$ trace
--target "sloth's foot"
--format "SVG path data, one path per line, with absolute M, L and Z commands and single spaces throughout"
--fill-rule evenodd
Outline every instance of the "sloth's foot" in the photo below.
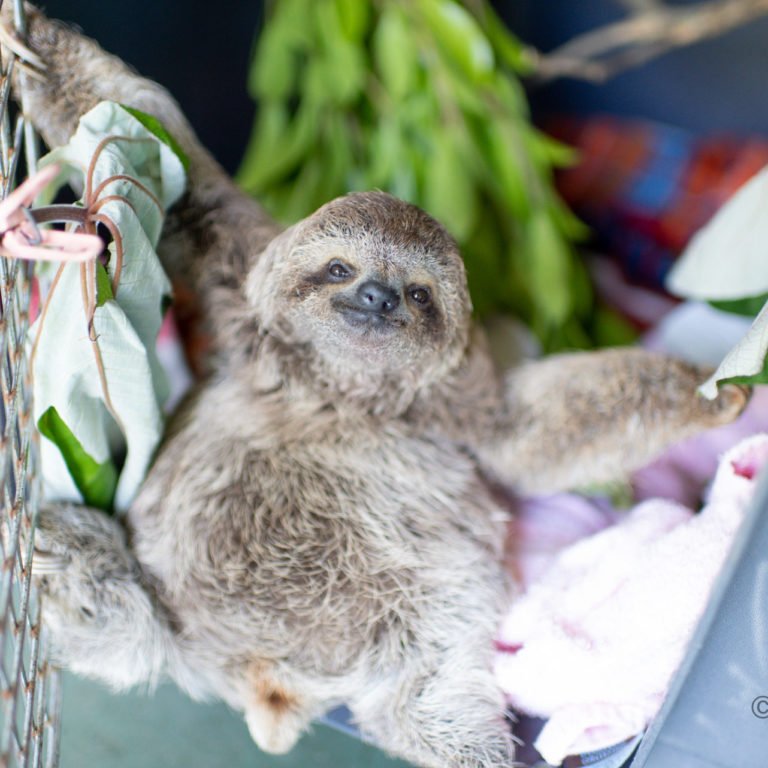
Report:
M 159 615 L 143 583 L 141 570 L 126 546 L 124 529 L 116 520 L 97 510 L 73 505 L 57 505 L 41 508 L 35 534 L 32 571 L 42 597 L 43 621 L 52 634 L 53 656 L 58 663 L 78 673 L 102 679 L 121 689 L 143 681 L 154 681 L 167 662 L 172 639 L 166 620 Z

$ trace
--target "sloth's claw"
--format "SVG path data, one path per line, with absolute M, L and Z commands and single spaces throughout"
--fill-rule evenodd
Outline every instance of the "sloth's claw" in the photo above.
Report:
M 47 67 L 43 59 L 26 45 L 18 38 L 18 34 L 11 24 L 11 20 L 7 16 L 0 19 L 0 44 L 14 55 L 26 71 L 38 77 L 42 78 Z

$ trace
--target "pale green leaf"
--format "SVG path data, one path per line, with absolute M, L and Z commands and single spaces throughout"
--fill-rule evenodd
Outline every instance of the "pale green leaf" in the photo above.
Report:
M 525 220 L 531 213 L 531 196 L 533 176 L 530 172 L 529 159 L 517 138 L 517 127 L 513 121 L 506 120 L 487 124 L 484 129 L 487 137 L 487 144 L 485 148 L 494 177 L 495 182 L 500 186 L 506 205 L 514 215 Z
M 333 49 L 315 57 L 307 63 L 301 82 L 301 87 L 304 98 L 316 108 L 328 104 L 338 106 L 347 105 L 358 96 L 364 84 L 365 72 L 365 64 L 361 51 L 355 46 L 342 38 Z
M 359 189 L 376 188 L 386 188 L 389 180 L 402 156 L 402 139 L 400 122 L 395 116 L 388 114 L 383 116 L 372 128 L 372 134 L 367 144 L 370 160 L 362 171 L 362 179 Z
M 328 102 L 339 105 L 345 105 L 354 100 L 363 87 L 366 71 L 366 64 L 363 52 L 358 44 L 349 40 L 345 34 L 334 0 L 318 0 L 314 7 L 314 21 L 319 38 L 319 50 L 323 52 L 308 63 L 309 73 L 303 84 L 304 96 L 318 103 Z
M 723 300 L 736 299 L 768 292 L 768 166 L 740 188 L 715 215 L 710 222 L 697 233 L 668 275 L 666 284 L 671 293 L 689 298 Z
M 710 399 L 714 399 L 717 395 L 717 387 L 718 383 L 735 379 L 741 382 L 749 382 L 752 377 L 759 376 L 763 372 L 768 351 L 768 302 L 760 312 L 745 335 L 727 354 L 714 373 L 700 388 L 701 394 Z
M 116 490 L 115 508 L 125 509 L 140 485 L 163 430 L 161 404 L 167 392 L 167 383 L 155 349 L 162 318 L 164 298 L 170 293 L 170 285 L 154 250 L 163 224 L 164 212 L 183 192 L 186 181 L 183 164 L 170 145 L 159 139 L 131 113 L 118 105 L 104 101 L 84 116 L 69 143 L 46 156 L 40 165 L 58 161 L 63 169 L 47 194 L 52 196 L 58 186 L 68 179 L 76 189 L 85 187 L 85 175 L 98 146 L 107 137 L 120 137 L 103 145 L 94 166 L 92 189 L 105 183 L 98 197 L 119 196 L 98 209 L 118 228 L 124 251 L 122 270 L 114 297 L 101 265 L 96 266 L 98 301 L 93 323 L 95 340 L 90 340 L 82 293 L 82 265 L 65 264 L 57 286 L 50 298 L 42 327 L 40 317 L 30 331 L 30 339 L 38 339 L 34 360 L 34 397 L 36 422 L 52 406 L 87 455 L 100 465 L 128 449 Z M 44 487 L 58 498 L 73 499 L 72 483 L 63 476 L 66 467 L 47 450 L 42 453 Z M 110 280 L 116 279 L 116 242 L 112 242 L 107 270 Z
M 118 292 L 119 304 L 147 349 L 152 370 L 161 400 L 167 396 L 167 384 L 155 351 L 156 341 L 162 321 L 163 298 L 171 293 L 171 285 L 154 250 L 162 228 L 164 212 L 183 192 L 187 180 L 181 160 L 169 146 L 155 138 L 142 123 L 122 107 L 111 102 L 103 102 L 82 117 L 76 132 L 67 144 L 53 151 L 40 162 L 41 166 L 53 162 L 61 163 L 64 173 L 83 173 L 105 136 L 121 137 L 102 146 L 94 168 L 93 190 L 114 175 L 127 175 L 146 189 L 127 179 L 118 179 L 107 183 L 100 196 L 122 196 L 127 202 L 112 200 L 104 204 L 99 210 L 119 228 L 123 241 L 124 257 Z M 114 279 L 117 262 L 116 245 L 113 241 L 109 246 L 110 261 L 107 267 L 110 277 Z
M 578 160 L 578 152 L 573 148 L 537 130 L 527 130 L 521 133 L 526 149 L 533 160 L 545 168 L 552 167 L 566 167 L 575 165 Z
M 527 74 L 533 70 L 533 63 L 525 48 L 514 36 L 500 19 L 489 3 L 482 5 L 482 15 L 483 25 L 488 38 L 498 53 L 500 59 L 517 72 Z
M 97 339 L 91 342 L 87 330 L 87 319 L 80 295 L 80 265 L 64 265 L 58 287 L 51 297 L 34 360 L 34 413 L 36 423 L 52 405 L 77 438 L 84 451 L 98 463 L 105 463 L 111 457 L 110 440 L 105 424 L 110 417 L 114 418 L 125 437 L 127 453 L 116 491 L 115 509 L 126 509 L 143 479 L 163 430 L 163 418 L 156 394 L 147 350 L 125 314 L 114 300 L 96 309 L 94 323 Z M 43 474 L 48 488 L 61 489 L 56 498 L 61 498 L 68 483 L 55 475 L 55 468 L 49 467 L 43 455 Z M 102 384 L 99 356 L 107 382 L 106 393 Z M 32 338 L 36 336 L 40 323 L 39 319 L 31 328 Z M 106 403 L 107 395 L 115 410 L 110 412 Z

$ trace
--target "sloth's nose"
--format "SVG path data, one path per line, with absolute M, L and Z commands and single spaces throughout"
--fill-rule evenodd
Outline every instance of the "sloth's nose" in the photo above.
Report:
M 399 293 L 387 286 L 375 280 L 369 280 L 360 285 L 356 293 L 357 302 L 360 309 L 373 313 L 384 314 L 391 312 L 399 305 L 400 301 Z

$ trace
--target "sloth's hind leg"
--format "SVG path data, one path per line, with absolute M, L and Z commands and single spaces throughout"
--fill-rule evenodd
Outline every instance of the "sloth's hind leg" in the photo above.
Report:
M 445 649 L 441 661 L 428 665 L 410 664 L 395 678 L 383 681 L 350 702 L 350 708 L 361 728 L 387 750 L 426 768 L 507 768 L 513 764 L 515 751 L 510 727 L 506 719 L 503 698 L 492 676 L 489 664 L 479 664 L 479 654 L 471 649 Z
M 32 572 L 42 595 L 43 621 L 52 633 L 52 654 L 56 662 L 79 674 L 103 680 L 115 688 L 125 688 L 142 682 L 155 683 L 173 656 L 173 635 L 168 618 L 158 606 L 136 560 L 127 547 L 124 529 L 116 520 L 97 510 L 75 505 L 55 505 L 41 508 L 35 534 Z

